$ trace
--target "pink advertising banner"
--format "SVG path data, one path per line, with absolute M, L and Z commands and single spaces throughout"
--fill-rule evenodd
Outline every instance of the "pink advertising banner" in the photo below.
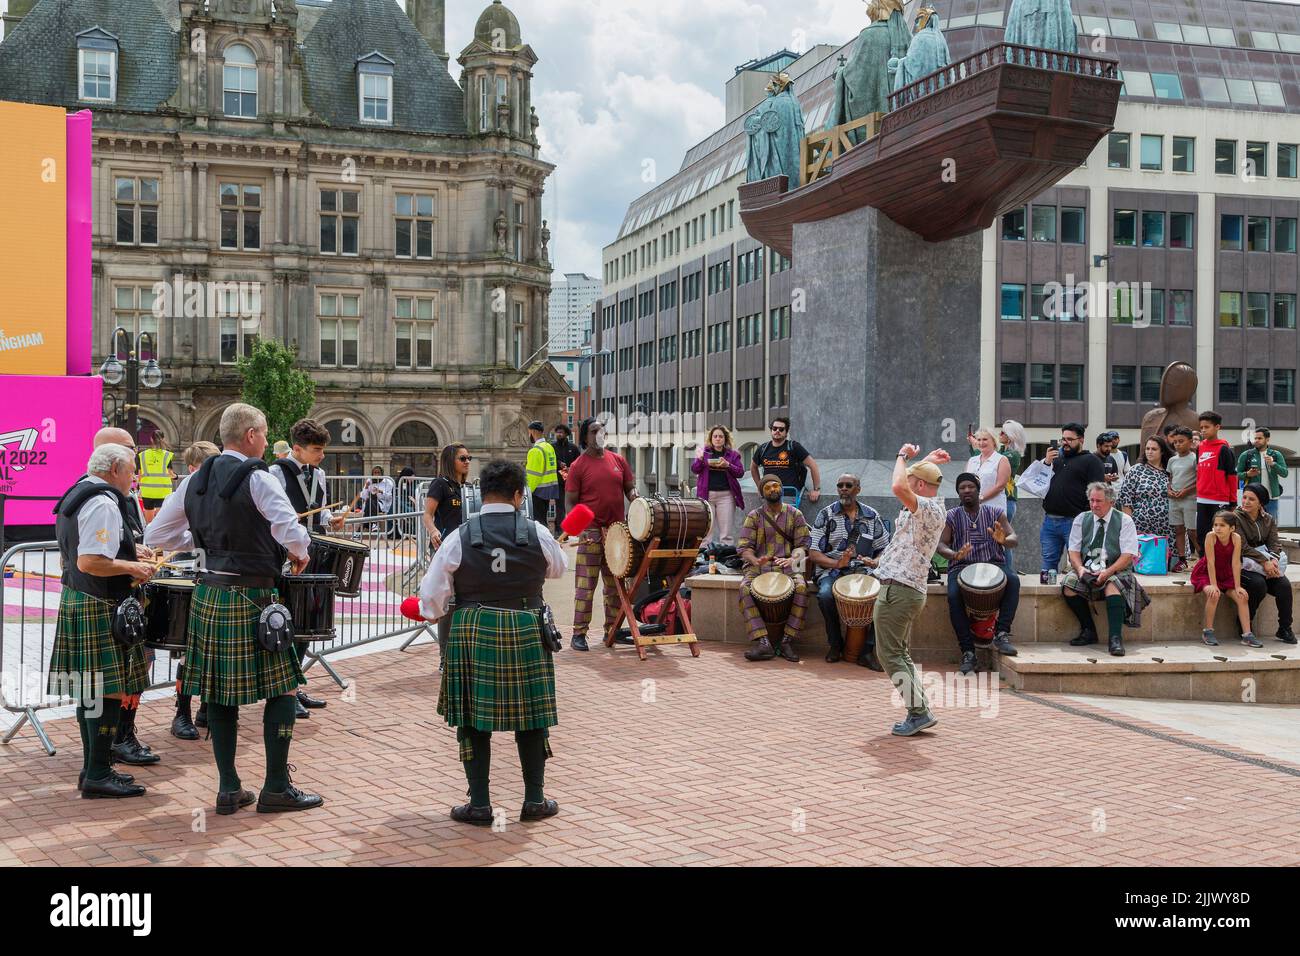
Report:
M 0 495 L 59 497 L 84 471 L 91 452 L 94 435 L 101 425 L 102 379 L 95 377 L 60 377 L 0 375 Z M 5 504 L 4 525 L 53 525 L 53 501 L 10 501 Z
M 87 109 L 67 116 L 66 159 L 67 206 L 67 281 L 67 375 L 88 375 L 91 371 L 92 332 L 92 299 L 91 270 L 92 248 L 92 113 Z

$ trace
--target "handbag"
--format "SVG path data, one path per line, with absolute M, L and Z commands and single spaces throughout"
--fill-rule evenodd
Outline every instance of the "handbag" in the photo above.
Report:
M 542 644 L 547 653 L 554 654 L 562 649 L 562 637 L 556 625 L 552 610 L 548 605 L 544 605 L 539 612 L 539 625 Z
M 110 630 L 112 638 L 121 646 L 130 649 L 142 644 L 146 635 L 146 624 L 143 604 L 134 596 L 128 596 L 116 606 L 113 612 Z
M 292 646 L 294 642 L 294 631 L 291 614 L 288 609 L 277 601 L 270 604 L 262 610 L 258 623 L 258 641 L 262 648 L 270 653 L 278 653 Z

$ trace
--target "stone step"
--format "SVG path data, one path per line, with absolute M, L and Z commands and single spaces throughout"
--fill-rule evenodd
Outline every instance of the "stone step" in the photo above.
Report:
M 1233 639 L 1213 648 L 1196 641 L 1131 644 L 1126 641 L 1124 657 L 1110 657 L 1105 642 L 1084 647 L 1057 644 L 1022 647 L 1017 657 L 997 657 L 999 672 L 1012 688 L 1028 692 L 1060 693 L 1184 700 L 1285 704 L 1300 703 L 1300 648 L 1270 640 L 1262 650 L 1245 647 Z

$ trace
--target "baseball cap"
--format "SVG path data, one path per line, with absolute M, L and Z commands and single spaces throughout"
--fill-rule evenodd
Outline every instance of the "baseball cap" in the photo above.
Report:
M 287 441 L 279 440 L 273 445 L 273 453 L 277 455 L 286 455 L 291 451 L 291 447 Z
M 929 484 L 937 486 L 941 484 L 943 479 L 942 470 L 935 464 L 928 461 L 923 461 L 909 467 L 906 474 L 910 477 L 917 477 Z

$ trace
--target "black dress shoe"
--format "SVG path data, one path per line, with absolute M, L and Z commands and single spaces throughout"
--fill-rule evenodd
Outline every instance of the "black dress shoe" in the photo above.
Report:
M 113 777 L 124 784 L 133 784 L 135 778 L 129 774 L 120 773 L 114 770 L 109 771 Z M 83 789 L 85 777 L 85 770 L 79 773 L 77 788 L 78 792 Z
M 296 720 L 303 720 L 310 719 L 310 713 L 301 701 L 295 698 L 295 716 Z
M 134 766 L 148 766 L 161 762 L 161 757 L 139 742 L 131 732 L 122 743 L 114 744 L 111 749 L 112 756 L 115 761 Z
M 322 709 L 327 706 L 327 702 L 321 699 L 312 697 L 299 689 L 296 696 L 299 703 L 304 707 L 310 709 Z
M 764 661 L 773 659 L 776 655 L 768 638 L 763 636 L 754 646 L 751 650 L 745 652 L 744 656 L 747 660 L 754 661 Z
M 959 669 L 959 673 L 963 675 L 968 675 L 976 670 L 976 654 L 972 651 L 965 651 L 962 655 Z
M 572 650 L 579 651 L 589 651 L 587 640 L 585 635 L 576 635 L 572 638 L 570 646 Z
M 477 826 L 491 826 L 494 821 L 494 814 L 492 806 L 482 807 L 476 807 L 466 804 L 451 808 L 450 815 L 455 822 L 468 823 Z
M 1072 646 L 1085 646 L 1098 643 L 1098 634 L 1094 631 L 1090 629 L 1084 630 L 1075 638 L 1068 643 Z
M 827 653 L 824 660 L 828 663 L 834 663 L 839 662 L 844 658 L 841 650 L 836 648 L 831 648 Z
M 1109 638 L 1109 652 L 1112 656 L 1121 657 L 1125 656 L 1125 651 L 1121 637 L 1117 636 L 1113 636 Z
M 324 802 L 322 797 L 300 791 L 291 783 L 286 790 L 279 793 L 275 793 L 262 790 L 257 798 L 257 813 L 291 812 L 307 810 L 321 806 Z
M 198 728 L 208 728 L 207 711 L 206 704 L 201 704 L 199 709 L 193 720 L 194 725 Z
M 883 672 L 883 668 L 878 659 L 874 649 L 868 648 L 862 652 L 857 661 L 858 665 L 877 672 Z
M 190 741 L 198 740 L 200 735 L 190 717 L 183 713 L 178 713 L 173 719 L 170 731 L 173 736 L 179 739 Z
M 142 796 L 146 793 L 146 788 L 141 785 L 123 782 L 120 778 L 111 773 L 106 779 L 101 781 L 84 780 L 81 787 L 81 794 L 83 799 L 98 799 L 105 798 L 109 799 L 126 798 Z
M 782 641 L 778 652 L 780 656 L 788 661 L 798 663 L 800 659 L 791 640 L 788 638 Z
M 560 811 L 556 800 L 548 798 L 540 802 L 524 802 L 519 818 L 520 822 L 544 819 L 555 815 Z
M 256 801 L 257 797 L 249 790 L 242 788 L 238 790 L 218 792 L 216 800 L 216 813 L 220 815 L 229 815 L 234 813 L 239 809 L 250 805 Z

